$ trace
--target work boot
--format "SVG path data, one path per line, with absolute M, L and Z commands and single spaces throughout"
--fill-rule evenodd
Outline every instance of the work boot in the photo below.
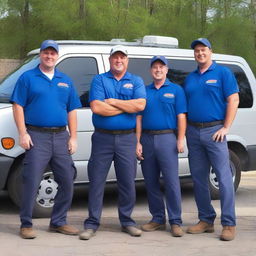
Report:
M 32 227 L 22 227 L 24 228 L 20 228 L 20 236 L 24 239 L 32 239 L 36 238 L 36 234 Z
M 79 239 L 82 240 L 88 240 L 92 237 L 96 235 L 96 230 L 92 229 L 86 229 L 79 235 Z
M 181 237 L 185 234 L 184 233 L 181 227 L 179 226 L 181 225 L 173 224 L 171 226 L 171 233 L 173 237 Z
M 138 237 L 141 236 L 142 232 L 141 230 L 134 226 L 122 226 L 122 232 L 124 232 L 130 234 L 132 236 Z
M 76 228 L 70 225 L 66 225 L 68 224 L 61 226 L 56 227 L 58 226 L 50 226 L 49 229 L 50 231 L 55 232 L 61 233 L 67 235 L 77 235 L 79 234 L 79 230 Z
M 220 240 L 226 241 L 230 241 L 234 239 L 235 237 L 235 226 L 223 226 L 222 232 L 220 236 Z
M 162 224 L 154 222 L 149 222 L 149 223 L 142 225 L 141 228 L 142 230 L 147 232 L 159 230 L 163 230 L 167 227 L 166 226 L 165 224 Z
M 188 227 L 187 232 L 187 233 L 194 234 L 198 234 L 206 232 L 206 233 L 210 233 L 214 232 L 214 225 L 203 221 L 199 221 L 196 225 Z

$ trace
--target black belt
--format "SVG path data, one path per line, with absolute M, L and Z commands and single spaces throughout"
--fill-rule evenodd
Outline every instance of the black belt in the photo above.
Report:
M 194 126 L 198 128 L 205 128 L 214 126 L 222 124 L 224 124 L 224 121 L 222 120 L 217 120 L 219 121 L 205 122 L 194 122 L 188 121 L 188 124 Z
M 56 127 L 43 127 L 28 125 L 26 125 L 27 129 L 30 130 L 34 131 L 45 132 L 56 133 L 61 132 L 66 130 L 66 126 Z
M 127 134 L 134 133 L 135 131 L 135 129 L 123 130 L 110 130 L 99 128 L 95 128 L 95 131 L 102 133 L 110 134 L 115 135 Z
M 144 130 L 143 128 L 142 132 L 148 134 L 155 135 L 162 134 L 175 133 L 175 130 L 171 129 L 159 130 Z

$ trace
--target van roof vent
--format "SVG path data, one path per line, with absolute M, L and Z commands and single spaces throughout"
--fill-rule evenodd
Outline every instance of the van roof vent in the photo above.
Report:
M 143 45 L 154 46 L 169 47 L 174 48 L 178 48 L 178 39 L 173 37 L 159 36 L 147 35 L 143 37 L 142 42 Z
M 125 42 L 127 40 L 120 38 L 121 39 L 117 38 L 114 38 L 113 40 L 112 38 L 110 42 L 117 43 Z

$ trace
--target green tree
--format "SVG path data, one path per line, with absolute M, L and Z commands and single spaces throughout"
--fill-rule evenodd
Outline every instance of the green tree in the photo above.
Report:
M 41 41 L 50 38 L 57 40 L 64 39 L 103 40 L 109 40 L 113 38 L 122 38 L 129 40 L 141 38 L 145 35 L 177 36 L 181 48 L 188 48 L 192 40 L 199 37 L 207 37 L 212 41 L 215 52 L 227 53 L 240 55 L 246 58 L 256 71 L 254 61 L 256 54 L 256 0 L 245 1 L 241 0 L 96 0 L 0 0 L 0 56 L 23 58 L 28 51 L 39 46 Z

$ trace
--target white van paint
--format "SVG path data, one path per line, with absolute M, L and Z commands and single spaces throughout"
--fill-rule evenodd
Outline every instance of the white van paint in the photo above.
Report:
M 178 45 L 169 45 L 170 42 L 176 42 L 176 40 L 152 36 L 136 42 L 125 42 L 117 39 L 108 42 L 92 41 L 59 41 L 59 56 L 57 67 L 72 77 L 84 107 L 78 110 L 78 150 L 73 156 L 77 171 L 76 183 L 88 183 L 87 166 L 91 148 L 91 136 L 94 130 L 91 119 L 92 114 L 87 101 L 89 85 L 93 75 L 109 71 L 109 53 L 113 45 L 118 44 L 126 45 L 129 55 L 129 70 L 143 77 L 147 84 L 151 81 L 149 70 L 150 59 L 155 55 L 164 55 L 170 62 L 170 77 L 174 82 L 181 83 L 185 76 L 196 67 L 193 50 L 174 48 Z M 234 178 L 234 185 L 237 190 L 239 184 L 241 171 L 256 170 L 256 105 L 254 101 L 256 97 L 256 80 L 246 61 L 242 57 L 220 54 L 213 54 L 213 59 L 219 63 L 230 67 L 237 77 L 240 88 L 240 107 L 227 139 L 231 153 L 231 165 Z M 28 53 L 28 61 L 0 84 L 0 140 L 7 137 L 13 138 L 15 142 L 14 148 L 6 149 L 0 143 L 0 190 L 7 189 L 11 198 L 18 206 L 20 201 L 20 176 L 24 151 L 18 144 L 18 133 L 13 118 L 11 106 L 8 102 L 16 81 L 21 73 L 36 66 L 39 62 L 38 56 L 39 48 Z M 48 216 L 54 203 L 53 197 L 56 193 L 56 186 L 49 166 L 42 180 L 34 212 L 34 216 Z M 179 171 L 181 179 L 190 177 L 187 155 L 187 148 L 184 153 L 179 155 Z M 218 197 L 218 183 L 212 170 L 209 177 L 213 199 Z M 107 181 L 115 181 L 115 173 L 112 165 Z M 138 166 L 137 180 L 143 179 L 139 164 Z

